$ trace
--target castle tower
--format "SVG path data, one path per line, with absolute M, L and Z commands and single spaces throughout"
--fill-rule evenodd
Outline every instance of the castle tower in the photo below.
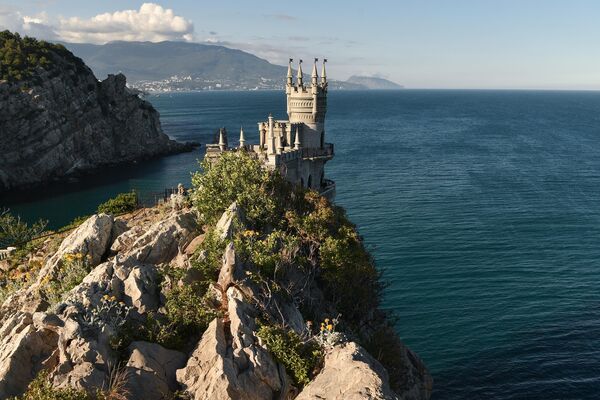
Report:
M 323 148 L 325 140 L 325 118 L 327 103 L 327 83 L 325 75 L 318 82 L 317 65 L 318 59 L 315 58 L 311 76 L 311 86 L 304 86 L 302 76 L 302 60 L 299 60 L 297 80 L 295 85 L 289 77 L 291 70 L 291 60 L 288 69 L 288 76 L 286 88 L 288 117 L 291 124 L 295 124 L 299 123 L 304 125 L 300 133 L 300 141 L 303 148 Z M 323 73 L 325 72 L 323 63 Z

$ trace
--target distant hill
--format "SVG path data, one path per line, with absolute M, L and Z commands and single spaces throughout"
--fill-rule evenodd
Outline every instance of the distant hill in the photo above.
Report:
M 68 43 L 61 43 L 79 57 L 91 68 L 100 80 L 109 74 L 122 73 L 127 77 L 128 84 L 147 92 L 213 90 L 218 89 L 241 90 L 268 89 L 283 89 L 287 67 L 273 64 L 250 53 L 217 45 L 171 41 L 157 42 L 133 42 L 115 41 L 103 45 Z M 356 81 L 342 81 L 330 80 L 330 89 L 340 89 L 399 88 L 393 83 L 383 79 L 363 77 L 354 77 Z M 383 81 L 395 86 L 384 87 Z M 307 75 L 306 82 L 311 79 Z
M 346 82 L 357 85 L 365 87 L 367 89 L 401 89 L 404 87 L 391 81 L 382 78 L 362 76 L 351 76 Z
M 148 42 L 120 42 L 107 43 L 103 45 L 64 43 L 67 48 L 85 61 L 99 78 L 119 72 L 127 76 L 128 82 L 134 84 L 144 81 L 155 81 L 170 80 L 173 85 L 194 90 L 217 85 L 243 89 L 282 86 L 285 78 L 287 67 L 272 64 L 265 60 L 246 52 L 215 45 L 168 41 L 156 43 Z

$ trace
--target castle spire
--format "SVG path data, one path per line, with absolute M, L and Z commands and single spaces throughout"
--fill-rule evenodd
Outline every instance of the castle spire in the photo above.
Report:
M 245 135 L 244 137 L 243 125 L 240 130 L 239 147 L 240 148 L 244 148 L 245 144 Z
M 292 86 L 293 84 L 292 65 L 293 59 L 291 58 L 289 58 L 288 68 L 287 75 L 287 84 L 288 86 Z
M 301 58 L 299 61 L 298 67 L 297 78 L 297 84 L 299 87 L 303 86 L 303 80 L 302 75 L 303 77 L 302 69 L 301 65 L 303 61 Z
M 312 78 L 312 82 L 311 82 L 313 86 L 317 86 L 318 82 L 317 66 L 318 58 L 315 58 L 314 61 L 311 78 Z
M 225 135 L 226 135 L 225 130 L 224 128 L 220 128 L 219 133 L 219 142 L 218 144 L 221 151 L 225 151 L 226 149 L 226 144 L 227 146 Z
M 277 154 L 282 154 L 284 149 L 281 135 L 278 132 L 276 139 L 277 150 Z
M 268 154 L 274 154 L 276 153 L 274 136 L 274 122 L 273 118 L 271 114 L 269 114 L 268 121 L 268 144 L 267 151 L 268 149 Z
M 322 85 L 325 85 L 327 82 L 326 74 L 326 70 L 325 65 L 327 61 L 327 59 L 323 59 L 322 70 L 321 77 L 321 81 Z

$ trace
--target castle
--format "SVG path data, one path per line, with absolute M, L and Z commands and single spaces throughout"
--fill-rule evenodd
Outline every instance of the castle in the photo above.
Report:
M 267 120 L 258 123 L 259 145 L 246 144 L 244 129 L 240 129 L 239 147 L 229 147 L 226 130 L 222 128 L 219 132 L 219 143 L 206 145 L 206 158 L 211 159 L 225 151 L 242 150 L 253 152 L 264 164 L 267 168 L 279 170 L 288 181 L 317 191 L 332 199 L 335 194 L 335 183 L 325 178 L 324 166 L 327 161 L 333 158 L 334 154 L 333 144 L 325 142 L 325 118 L 327 106 L 327 80 L 325 66 L 327 60 L 323 60 L 320 80 L 317 71 L 317 58 L 313 66 L 310 85 L 305 85 L 303 81 L 302 60 L 299 61 L 296 82 L 293 81 L 292 59 L 290 59 L 287 72 L 286 89 L 288 120 L 275 120 L 270 114 Z

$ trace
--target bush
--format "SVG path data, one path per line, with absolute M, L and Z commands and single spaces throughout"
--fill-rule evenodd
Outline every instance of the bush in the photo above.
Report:
M 50 379 L 47 371 L 41 371 L 29 385 L 26 392 L 22 396 L 13 398 L 13 400 L 21 399 L 24 400 L 93 400 L 93 397 L 88 394 L 87 392 L 73 388 L 54 388 Z
M 38 236 L 44 231 L 48 223 L 46 220 L 39 220 L 30 226 L 28 223 L 22 221 L 19 216 L 13 216 L 8 209 L 5 209 L 0 212 L 0 248 L 11 246 L 21 248 Z
M 49 274 L 43 282 L 45 286 L 43 290 L 47 300 L 52 305 L 59 303 L 63 298 L 66 293 L 82 282 L 83 278 L 89 273 L 90 267 L 85 256 L 81 254 L 66 254 L 63 259 L 59 269 L 52 279 Z
M 266 170 L 257 158 L 245 152 L 224 152 L 217 161 L 211 162 L 205 159 L 200 163 L 204 172 L 196 172 L 192 177 L 192 201 L 202 216 L 202 222 L 208 225 L 213 225 L 226 209 L 235 201 L 244 210 L 247 221 L 253 227 L 263 227 L 270 224 L 276 225 L 282 214 L 280 197 L 285 192 L 281 191 L 288 185 L 278 173 Z
M 133 192 L 119 194 L 115 197 L 99 205 L 97 209 L 98 213 L 104 213 L 108 214 L 117 215 L 126 213 L 131 212 L 137 209 L 139 205 L 138 201 L 138 197 L 136 192 L 132 191 Z
M 303 342 L 298 334 L 291 329 L 287 329 L 277 326 L 262 325 L 257 332 L 258 337 L 264 342 L 268 350 L 272 353 L 274 358 L 283 365 L 292 378 L 295 384 L 301 386 L 308 384 L 314 372 L 322 360 L 323 354 L 319 346 L 315 343 L 311 341 Z
M 83 62 L 66 49 L 63 45 L 50 43 L 43 41 L 39 41 L 34 38 L 28 37 L 21 38 L 19 34 L 5 30 L 0 33 L 0 80 L 6 80 L 10 82 L 22 81 L 30 78 L 35 75 L 38 69 L 58 71 L 59 65 L 55 62 L 58 57 L 62 58 L 69 62 L 68 67 L 79 71 L 84 68 Z M 60 67 L 64 68 L 65 64 Z

